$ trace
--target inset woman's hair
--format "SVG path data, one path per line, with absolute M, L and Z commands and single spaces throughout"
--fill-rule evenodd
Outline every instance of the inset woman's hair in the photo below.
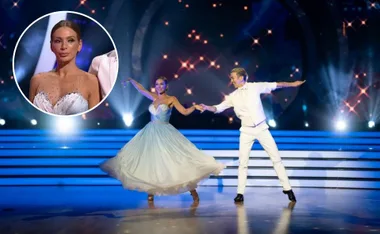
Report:
M 74 21 L 66 20 L 62 20 L 55 24 L 51 31 L 51 40 L 52 40 L 54 32 L 60 28 L 62 27 L 66 27 L 70 28 L 74 31 L 75 31 L 77 35 L 77 39 L 80 40 L 81 40 L 81 31 L 79 25 L 73 22 Z

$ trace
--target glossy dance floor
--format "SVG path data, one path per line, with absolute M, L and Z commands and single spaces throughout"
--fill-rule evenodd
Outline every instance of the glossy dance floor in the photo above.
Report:
M 94 187 L 88 186 L 68 187 L 0 187 L 0 234 L 44 233 L 49 234 L 99 233 L 110 234 L 138 233 L 143 234 L 147 233 L 184 234 L 210 233 L 214 234 L 251 233 L 380 233 L 380 190 L 317 189 L 305 188 L 294 189 L 298 203 L 289 203 L 286 196 L 282 194 L 280 188 L 247 188 L 244 205 L 234 205 L 233 200 L 235 195 L 236 187 L 200 187 L 198 191 L 201 199 L 199 205 L 192 204 L 191 194 L 183 194 L 176 196 L 155 197 L 154 205 L 149 206 L 146 200 L 146 194 L 142 193 L 124 190 L 118 186 L 100 186 Z

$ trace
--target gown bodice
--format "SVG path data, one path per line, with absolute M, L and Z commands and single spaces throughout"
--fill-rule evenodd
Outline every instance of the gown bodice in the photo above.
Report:
M 172 108 L 165 104 L 159 104 L 157 107 L 157 109 L 152 103 L 149 107 L 149 111 L 151 115 L 151 121 L 158 121 L 168 123 L 170 119 Z
M 34 99 L 33 104 L 40 109 L 46 112 L 58 115 L 71 115 L 78 114 L 84 112 L 88 110 L 88 103 L 86 99 L 78 92 L 73 92 L 66 94 L 59 99 L 54 106 L 50 101 L 48 96 L 45 92 L 41 91 L 36 94 Z

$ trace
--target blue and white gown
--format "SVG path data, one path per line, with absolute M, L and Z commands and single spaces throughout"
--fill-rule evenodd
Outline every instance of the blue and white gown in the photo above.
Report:
M 182 193 L 195 189 L 200 181 L 208 178 L 210 174 L 217 175 L 225 168 L 225 165 L 216 161 L 212 156 L 207 155 L 201 151 L 175 128 L 169 122 L 172 109 L 164 103 L 156 107 L 152 104 L 148 107 L 151 114 L 151 121 L 141 130 L 120 150 L 116 156 L 102 163 L 100 167 L 111 176 L 121 181 L 124 188 L 146 192 L 155 195 L 165 195 Z

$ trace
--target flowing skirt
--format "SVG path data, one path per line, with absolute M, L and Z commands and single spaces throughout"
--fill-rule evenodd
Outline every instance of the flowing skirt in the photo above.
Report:
M 176 194 L 190 191 L 196 188 L 198 183 L 208 178 L 210 174 L 217 175 L 225 168 L 225 165 L 218 162 L 212 157 L 202 152 L 175 128 L 170 123 L 150 122 L 140 131 L 120 150 L 116 156 L 104 162 L 100 165 L 101 169 L 121 182 L 124 188 L 146 192 L 155 195 L 163 195 Z

